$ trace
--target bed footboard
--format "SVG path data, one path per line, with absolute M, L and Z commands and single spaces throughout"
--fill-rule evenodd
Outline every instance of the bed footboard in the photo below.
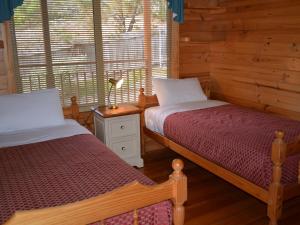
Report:
M 173 220 L 175 225 L 184 225 L 184 209 L 183 205 L 187 198 L 187 177 L 182 173 L 183 165 L 183 161 L 176 159 L 172 162 L 173 172 L 170 176 L 169 180 L 161 184 L 152 186 L 146 186 L 136 182 L 127 185 L 108 193 L 92 198 L 78 202 L 56 207 L 26 211 L 16 212 L 12 218 L 4 224 L 7 225 L 21 225 L 25 224 L 32 225 L 58 225 L 62 224 L 67 225 L 80 225 L 89 224 L 100 221 L 103 223 L 104 219 L 128 212 L 133 211 L 134 224 L 137 225 L 138 221 L 137 210 L 140 208 L 161 202 L 165 200 L 171 199 L 174 207 Z

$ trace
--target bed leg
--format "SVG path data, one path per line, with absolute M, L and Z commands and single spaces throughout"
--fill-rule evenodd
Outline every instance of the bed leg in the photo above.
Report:
M 174 171 L 170 176 L 170 180 L 174 181 L 173 182 L 173 200 L 172 198 L 173 204 L 173 219 L 174 225 L 183 225 L 184 223 L 185 210 L 183 205 L 184 203 L 187 199 L 187 179 L 185 175 L 182 172 L 184 165 L 182 161 L 178 159 L 174 159 L 172 165 Z
M 282 170 L 282 166 L 286 157 L 287 146 L 283 139 L 284 137 L 284 133 L 277 130 L 276 134 L 276 138 L 273 143 L 272 146 L 272 155 L 273 169 L 273 173 L 272 182 L 269 189 L 268 214 L 268 216 L 270 220 L 270 225 L 277 225 L 282 213 L 283 197 L 283 185 L 281 184 Z

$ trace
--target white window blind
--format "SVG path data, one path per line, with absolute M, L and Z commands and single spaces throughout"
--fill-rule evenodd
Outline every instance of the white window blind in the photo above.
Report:
M 76 95 L 81 106 L 107 103 L 108 83 L 109 78 L 124 79 L 124 83 L 121 89 L 114 90 L 112 100 L 118 102 L 133 102 L 137 100 L 139 88 L 144 86 L 150 94 L 152 90 L 151 77 L 167 77 L 168 41 L 167 0 L 68 0 L 26 0 L 23 5 L 16 10 L 11 28 L 15 43 L 15 68 L 17 88 L 19 92 L 28 92 L 46 88 L 57 87 L 60 91 L 63 104 L 68 104 L 71 96 Z
M 117 102 L 136 101 L 141 87 L 145 87 L 148 93 L 152 93 L 152 88 L 151 81 L 152 77 L 167 77 L 168 32 L 167 25 L 168 24 L 167 7 L 167 0 L 125 0 L 121 1 L 115 0 L 103 0 L 101 3 L 101 14 L 102 38 L 104 66 L 104 71 L 106 82 L 106 90 L 108 86 L 107 82 L 109 78 L 124 79 L 124 83 L 122 87 L 114 92 L 112 98 Z

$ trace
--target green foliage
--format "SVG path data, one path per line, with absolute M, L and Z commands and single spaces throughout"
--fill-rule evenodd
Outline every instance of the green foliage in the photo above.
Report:
M 113 22 L 116 27 L 116 29 L 119 33 L 123 33 L 133 31 L 135 27 L 134 26 L 136 22 L 136 18 L 137 16 L 142 14 L 143 10 L 142 0 L 104 0 L 102 1 L 101 1 L 102 23 L 106 23 L 108 24 L 112 22 Z
M 40 14 L 41 11 L 40 6 L 39 0 L 25 0 L 24 2 L 24 6 L 22 7 L 18 7 L 15 12 L 14 20 L 15 24 L 25 25 L 30 26 L 31 22 L 35 20 L 36 18 L 36 16 L 34 15 Z
M 167 5 L 166 0 L 152 0 L 152 17 L 153 19 L 161 22 L 165 22 L 167 17 L 166 18 L 167 12 Z
M 122 33 L 134 31 L 142 29 L 142 24 L 137 22 L 140 20 L 143 20 L 143 10 L 144 12 L 143 4 L 143 0 L 102 0 L 101 3 L 102 19 L 102 23 L 107 24 L 114 24 L 118 33 L 113 35 L 123 34 Z M 159 23 L 165 22 L 166 18 L 167 10 L 167 5 L 166 0 L 148 0 L 151 1 L 152 20 Z

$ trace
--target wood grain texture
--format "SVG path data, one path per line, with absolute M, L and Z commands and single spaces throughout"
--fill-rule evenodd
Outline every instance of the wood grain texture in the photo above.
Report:
M 187 23 L 185 30 L 187 29 L 194 33 L 199 32 L 223 33 L 224 40 L 212 40 L 209 42 L 210 52 L 208 61 L 210 66 L 209 73 L 213 79 L 212 86 L 212 94 L 214 97 L 238 104 L 278 114 L 295 119 L 300 120 L 300 109 L 299 105 L 300 99 L 300 16 L 299 12 L 300 8 L 300 2 L 293 0 L 269 0 L 265 1 L 249 0 L 240 1 L 238 0 L 220 0 L 218 5 L 226 10 L 217 14 L 202 14 L 202 19 Z
M 268 216 L 270 219 L 269 225 L 277 225 L 280 218 L 282 214 L 283 196 L 284 192 L 284 188 L 282 184 L 281 185 L 282 171 L 282 166 L 286 158 L 287 152 L 287 147 L 286 142 L 285 144 L 283 140 L 284 136 L 284 132 L 276 132 L 276 138 L 273 143 L 272 146 L 272 155 L 273 169 L 273 173 L 272 182 L 269 188 L 268 214 Z
M 265 204 L 212 174 L 186 159 L 183 159 L 185 164 L 184 172 L 188 178 L 188 199 L 185 205 L 186 213 L 185 225 L 268 225 L 268 218 L 266 212 L 267 208 Z M 146 175 L 157 182 L 161 182 L 167 179 L 168 175 L 171 171 L 169 165 L 173 158 L 181 158 L 178 154 L 167 149 L 157 148 L 156 151 L 147 152 L 144 158 L 144 168 L 140 169 Z M 300 198 L 289 200 L 284 204 L 282 217 L 280 225 L 299 225 L 300 217 L 300 209 L 299 211 Z
M 179 30 L 180 42 L 179 69 L 181 78 L 196 76 L 211 76 L 213 80 L 212 85 L 212 97 L 237 104 L 277 114 L 294 119 L 300 120 L 300 16 L 300 2 L 296 0 L 268 0 L 264 1 L 256 0 L 229 0 L 207 1 L 187 0 L 185 6 L 185 23 L 181 25 Z
M 98 114 L 102 116 L 100 117 L 107 118 L 116 117 L 126 115 L 137 114 L 141 113 L 141 109 L 137 107 L 132 104 L 119 104 L 117 109 L 109 109 L 109 107 L 105 106 L 97 107 L 99 108 L 95 109 Z
M 202 30 L 197 27 L 203 19 L 203 14 L 213 14 L 217 13 L 222 12 L 223 8 L 218 7 L 218 0 L 186 0 L 185 3 L 185 22 L 179 26 L 179 78 L 183 78 L 192 77 L 198 76 L 199 78 L 204 77 L 209 75 L 209 69 L 210 71 L 209 62 L 209 46 L 211 40 L 224 40 L 224 36 L 223 32 L 213 32 Z

